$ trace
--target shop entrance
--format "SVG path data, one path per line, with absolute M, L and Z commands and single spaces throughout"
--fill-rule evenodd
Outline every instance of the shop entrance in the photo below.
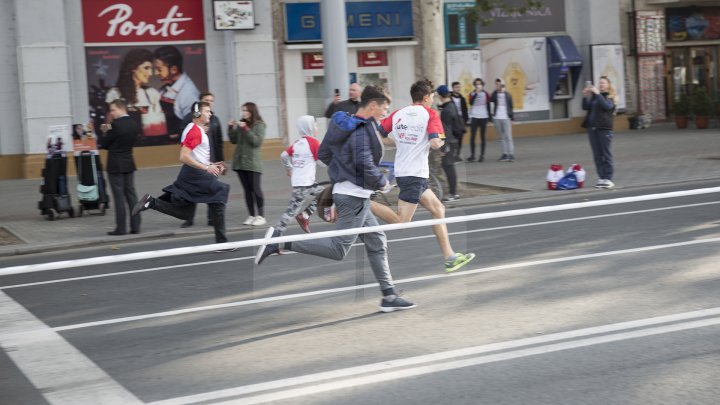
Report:
M 682 94 L 692 94 L 696 87 L 702 87 L 706 88 L 713 99 L 716 99 L 718 95 L 718 66 L 717 64 L 718 46 L 701 46 L 699 47 L 674 47 L 669 49 L 668 58 L 668 66 L 670 66 L 668 81 L 668 86 L 671 91 L 668 92 L 668 105 L 672 107 L 674 100 L 679 98 Z

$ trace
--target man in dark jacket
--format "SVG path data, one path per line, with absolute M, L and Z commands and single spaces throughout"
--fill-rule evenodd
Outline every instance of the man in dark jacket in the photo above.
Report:
M 357 83 L 351 83 L 348 94 L 349 98 L 346 100 L 340 101 L 340 94 L 336 94 L 333 100 L 327 108 L 325 114 L 325 118 L 331 118 L 335 112 L 342 111 L 346 112 L 351 115 L 357 112 L 361 99 L 362 87 Z
M 108 150 L 107 171 L 113 197 L 116 217 L 116 228 L 107 234 L 111 235 L 123 235 L 127 233 L 126 208 L 131 210 L 138 200 L 134 185 L 134 172 L 136 168 L 133 156 L 133 146 L 140 132 L 136 123 L 127 113 L 127 107 L 125 101 L 121 99 L 110 102 L 109 113 L 113 120 L 111 124 L 102 126 L 102 135 L 99 140 L 101 147 Z M 130 219 L 130 232 L 137 235 L 140 231 L 140 215 L 132 215 Z
M 441 164 L 447 178 L 449 193 L 442 200 L 446 202 L 455 201 L 460 198 L 457 193 L 457 174 L 455 168 L 458 144 L 465 130 L 464 122 L 457 110 L 455 102 L 452 99 L 452 93 L 449 93 L 447 86 L 441 85 L 436 90 L 441 99 L 440 110 L 440 117 L 446 136 L 446 141 L 447 150 L 445 150 L 442 157 Z
M 335 113 L 318 153 L 319 159 L 328 165 L 328 172 L 333 184 L 333 197 L 337 212 L 336 230 L 341 230 L 364 227 L 379 226 L 377 220 L 370 210 L 370 195 L 379 190 L 387 192 L 390 188 L 390 183 L 378 168 L 383 152 L 383 144 L 376 124 L 386 115 L 389 104 L 389 99 L 382 89 L 375 86 L 368 86 L 362 93 L 360 107 L 354 117 L 342 112 Z M 380 306 L 380 311 L 389 312 L 413 308 L 415 304 L 400 297 L 395 290 L 387 258 L 387 240 L 383 231 L 358 235 L 354 234 L 329 238 L 285 243 L 283 249 L 336 260 L 343 260 L 358 237 L 364 242 L 370 266 L 383 294 Z M 260 263 L 271 254 L 279 254 L 281 247 L 277 244 L 262 245 L 256 255 L 256 265 Z M 279 235 L 274 229 L 270 227 L 265 238 Z
M 206 131 L 210 144 L 210 162 L 224 162 L 223 141 L 222 124 L 219 118 L 213 113 L 212 114 Z M 200 94 L 200 101 L 209 103 L 211 111 L 213 109 L 215 98 L 211 92 L 207 91 Z M 193 118 L 192 113 L 188 113 L 184 119 L 180 131 L 181 135 L 187 126 L 187 125 L 193 122 Z M 189 219 L 181 224 L 181 228 L 193 226 L 195 213 L 193 213 Z M 208 210 L 208 226 L 212 226 L 211 214 Z M 180 138 L 180 142 L 184 141 Z

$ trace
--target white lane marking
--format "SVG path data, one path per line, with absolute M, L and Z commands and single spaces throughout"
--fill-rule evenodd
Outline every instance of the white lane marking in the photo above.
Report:
M 120 385 L 95 364 L 57 333 L 4 293 L 0 291 L 0 346 L 29 380 L 43 395 L 51 405 L 97 404 L 122 405 L 143 404 L 140 400 Z
M 611 217 L 637 214 L 709 205 L 720 204 L 720 201 L 681 205 L 641 210 L 630 211 L 597 215 L 529 223 L 486 228 L 454 232 L 449 233 L 450 236 L 511 229 L 555 224 L 569 222 L 597 219 Z M 168 270 L 179 268 L 237 261 L 250 260 L 255 256 L 246 256 L 248 257 L 234 258 L 221 260 L 190 263 L 119 272 L 76 277 L 4 286 L 0 286 L 0 290 L 4 290 L 18 288 L 92 279 L 118 276 L 122 276 L 155 271 Z M 392 243 L 432 238 L 435 238 L 434 234 L 393 239 L 389 239 L 387 243 Z M 364 243 L 355 243 L 352 247 L 362 246 Z M 294 254 L 297 252 L 288 252 L 285 254 Z
M 503 211 L 416 221 L 403 223 L 379 225 L 366 227 L 326 231 L 309 234 L 285 235 L 275 238 L 265 237 L 265 238 L 214 244 L 184 247 L 107 256 L 96 257 L 0 268 L 0 275 L 9 275 L 105 264 L 164 257 L 194 254 L 227 248 L 239 248 L 257 246 L 273 242 L 279 243 L 318 239 L 332 237 L 363 234 L 375 232 L 425 227 L 434 225 L 460 223 L 543 213 L 574 210 L 584 208 L 595 207 L 692 196 L 713 193 L 720 193 L 720 187 L 686 190 L 679 192 L 671 192 L 584 202 L 561 204 Z
M 391 360 L 254 384 L 153 402 L 148 405 L 180 405 L 208 401 L 216 404 L 218 400 L 233 398 L 229 403 L 236 404 L 253 404 L 296 397 L 345 388 L 472 366 L 606 343 L 716 325 L 720 324 L 720 307 L 709 309 L 605 325 L 551 334 L 543 336 L 513 340 L 399 359 Z M 237 397 L 280 389 L 288 390 L 242 398 Z M 318 384 L 295 389 L 288 388 L 306 384 Z
M 377 282 L 359 285 L 312 291 L 241 301 L 169 311 L 83 323 L 78 324 L 55 327 L 54 331 L 62 331 L 149 319 L 165 317 L 210 310 L 214 310 L 270 302 L 280 301 L 312 296 L 357 290 L 377 287 Z M 720 238 L 714 238 L 650 246 L 566 257 L 513 263 L 446 274 L 439 274 L 396 280 L 395 284 L 411 283 L 449 277 L 459 277 L 488 272 L 573 261 L 633 253 L 637 253 L 686 246 L 720 242 Z

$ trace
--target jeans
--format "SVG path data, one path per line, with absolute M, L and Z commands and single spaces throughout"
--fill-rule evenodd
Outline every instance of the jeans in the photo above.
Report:
M 512 135 L 512 123 L 510 119 L 494 119 L 494 123 L 499 136 L 501 141 L 501 153 L 507 155 L 514 155 L 514 145 Z
M 349 235 L 295 242 L 291 243 L 290 250 L 339 261 L 345 257 L 358 237 L 364 242 L 369 263 L 382 292 L 393 288 L 394 286 L 388 263 L 387 242 L 384 232 L 374 232 L 370 233 Z M 337 212 L 336 230 L 375 226 L 379 225 L 377 220 L 370 210 L 370 199 L 334 193 L 333 197 Z

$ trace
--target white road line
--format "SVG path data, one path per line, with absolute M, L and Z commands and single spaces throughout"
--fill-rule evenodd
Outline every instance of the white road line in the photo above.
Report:
M 0 346 L 29 380 L 43 395 L 50 404 L 59 405 L 94 404 L 122 405 L 143 404 L 140 400 L 120 385 L 95 364 L 81 353 L 57 333 L 4 293 L 0 291 Z
M 487 213 L 450 217 L 440 219 L 422 220 L 405 223 L 389 224 L 366 227 L 326 231 L 308 234 L 288 235 L 272 238 L 272 242 L 279 243 L 309 240 L 331 237 L 362 234 L 383 231 L 417 228 L 442 224 L 463 223 L 473 221 L 520 216 L 562 211 L 569 211 L 584 208 L 606 206 L 664 199 L 686 197 L 720 192 L 720 187 L 706 188 L 619 198 L 544 206 Z M 10 275 L 87 266 L 183 255 L 187 255 L 212 251 L 223 248 L 239 248 L 263 245 L 269 243 L 271 238 L 265 238 L 205 245 L 184 247 L 107 256 L 8 267 L 0 268 L 0 275 Z
M 312 296 L 336 293 L 377 287 L 377 283 L 366 284 L 313 291 L 241 301 L 169 311 L 126 317 L 55 327 L 54 331 L 64 331 L 120 323 L 173 316 L 210 310 L 215 310 L 261 303 L 281 301 Z M 609 256 L 636 253 L 680 247 L 720 242 L 720 238 L 706 239 L 650 246 L 566 257 L 522 262 L 513 263 L 446 274 L 439 274 L 396 280 L 395 284 L 411 283 L 449 277 L 462 277 L 482 273 L 557 263 L 590 259 Z
M 454 232 L 449 233 L 450 236 L 494 231 L 556 224 L 569 222 L 590 220 L 618 216 L 630 215 L 662 211 L 675 209 L 690 208 L 708 205 L 720 204 L 720 200 L 711 202 L 699 203 L 647 209 L 605 214 L 555 220 L 494 227 Z M 149 272 L 204 265 L 237 261 L 250 260 L 255 256 L 246 256 L 246 257 L 209 261 L 182 264 L 127 271 L 76 277 L 4 286 L 0 286 L 0 290 L 20 288 L 67 282 L 128 275 Z M 392 239 L 388 239 L 388 243 L 393 243 L 424 239 L 435 238 L 434 234 L 418 236 Z M 353 247 L 362 246 L 364 243 L 355 243 Z M 296 252 L 287 252 L 287 254 L 293 254 Z
M 254 404 L 291 398 L 362 385 L 388 381 L 420 375 L 536 355 L 583 347 L 716 325 L 720 325 L 720 307 L 709 309 L 599 326 L 529 338 L 520 339 L 380 362 L 237 387 L 153 402 L 148 405 L 179 405 L 210 401 L 214 404 Z M 239 398 L 244 395 L 263 393 L 250 397 Z M 308 385 L 300 388 L 290 388 L 301 385 Z M 262 392 L 286 389 L 268 393 Z M 219 400 L 229 400 L 226 402 L 215 402 Z

